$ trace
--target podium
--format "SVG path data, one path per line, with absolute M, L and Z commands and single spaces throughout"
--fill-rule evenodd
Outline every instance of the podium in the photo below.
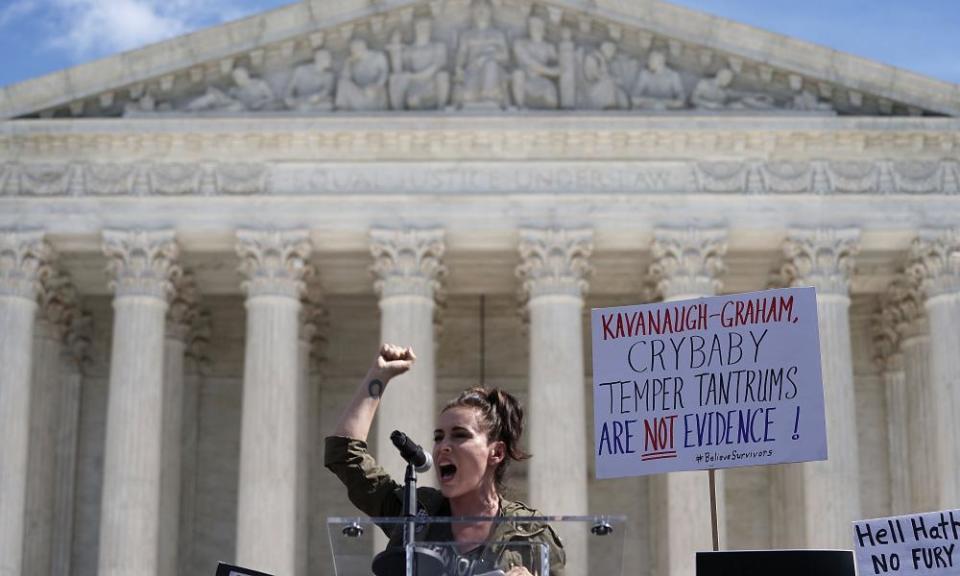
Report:
M 513 566 L 524 566 L 532 575 L 551 576 L 551 561 L 557 562 L 557 551 L 547 544 L 554 536 L 547 531 L 557 534 L 565 544 L 577 541 L 577 546 L 566 546 L 563 551 L 567 556 L 567 566 L 578 565 L 592 567 L 588 572 L 614 576 L 621 575 L 626 518 L 622 516 L 541 516 L 537 517 L 434 517 L 396 518 L 334 517 L 327 519 L 336 576 L 452 576 L 471 573 L 475 576 L 501 576 Z M 504 537 L 475 542 L 453 542 L 452 536 L 456 523 L 491 523 L 490 534 Z M 405 531 L 413 534 L 412 543 L 390 546 L 385 550 L 375 550 L 374 535 L 379 532 L 388 535 L 403 535 Z M 587 558 L 575 559 L 569 556 L 575 550 Z M 583 576 L 566 568 L 564 576 Z M 595 572 L 592 568 L 600 565 L 603 569 Z M 394 542 L 403 542 L 402 537 L 396 537 Z

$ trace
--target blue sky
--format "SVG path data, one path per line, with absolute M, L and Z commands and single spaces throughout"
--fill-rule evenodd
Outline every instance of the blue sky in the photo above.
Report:
M 0 72 L 1 87 L 104 56 L 289 3 L 289 0 L 0 0 L 0 54 L 4 54 Z M 960 0 L 673 0 L 678 4 L 701 10 L 777 32 L 789 35 L 956 83 L 960 83 Z

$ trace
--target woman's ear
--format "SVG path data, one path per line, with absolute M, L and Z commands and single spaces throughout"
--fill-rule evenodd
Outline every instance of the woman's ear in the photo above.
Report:
M 500 463 L 504 460 L 505 456 L 505 443 L 502 441 L 497 441 L 490 445 L 490 451 L 489 460 L 491 464 L 496 465 Z

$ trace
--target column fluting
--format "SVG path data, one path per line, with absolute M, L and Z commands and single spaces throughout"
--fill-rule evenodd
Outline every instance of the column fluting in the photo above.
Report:
M 176 261 L 178 251 L 173 230 L 151 231 L 106 230 L 103 234 L 103 248 L 112 278 L 110 285 L 114 292 L 114 313 L 101 511 L 98 573 L 102 576 L 156 576 L 159 571 L 160 496 L 162 447 L 163 371 L 165 316 L 173 287 L 171 279 L 180 273 Z
M 444 231 L 439 229 L 372 229 L 370 247 L 374 260 L 373 271 L 381 316 L 381 342 L 413 347 L 417 360 L 410 371 L 392 380 L 386 389 L 377 415 L 376 458 L 397 479 L 402 479 L 405 465 L 388 437 L 397 428 L 419 443 L 430 445 L 435 426 L 436 412 L 436 386 L 435 331 L 436 301 L 446 269 L 442 263 L 444 251 Z M 428 474 L 418 479 L 420 485 L 435 485 L 434 474 Z
M 237 232 L 237 250 L 242 262 L 240 269 L 245 277 L 247 320 L 245 353 L 236 558 L 240 565 L 274 574 L 296 574 L 298 448 L 300 427 L 298 423 L 299 356 L 298 341 L 300 302 L 308 269 L 307 259 L 312 249 L 306 230 L 268 231 L 241 230 Z
M 939 495 L 938 508 L 953 508 L 960 499 L 960 423 L 957 416 L 960 405 L 960 322 L 960 229 L 922 230 L 912 249 L 916 262 L 912 270 L 922 278 L 921 284 L 926 297 L 925 305 L 929 321 L 930 335 L 929 345 L 931 394 L 934 399 L 932 414 L 935 433 L 933 445 L 935 449 Z
M 546 229 L 524 228 L 519 233 L 520 264 L 517 269 L 529 322 L 529 397 L 526 408 L 529 415 L 529 447 L 534 457 L 528 466 L 530 500 L 543 514 L 586 514 L 588 510 L 587 448 L 586 397 L 583 338 L 583 306 L 590 272 L 589 258 L 593 249 L 593 231 L 588 229 Z M 585 534 L 580 530 L 562 533 L 567 551 L 567 573 L 588 574 Z
M 654 518 L 658 528 L 655 540 L 657 563 L 660 573 L 678 576 L 692 576 L 695 572 L 695 551 L 712 550 L 712 529 L 710 521 L 710 501 L 709 472 L 691 471 L 656 476 L 651 481 L 650 495 L 656 504 L 650 509 L 663 511 Z M 650 272 L 663 301 L 674 301 L 715 295 L 723 288 L 719 277 L 724 271 L 723 258 L 726 252 L 726 229 L 655 229 L 652 250 L 654 259 Z M 725 542 L 725 493 L 724 472 L 715 472 L 718 520 L 718 534 L 721 542 Z
M 828 460 L 801 464 L 788 467 L 788 474 L 800 476 L 791 480 L 781 496 L 790 502 L 803 503 L 804 542 L 792 544 L 816 548 L 843 548 L 849 546 L 851 522 L 860 518 L 861 511 L 857 436 L 849 314 L 850 301 L 849 283 L 858 247 L 859 231 L 852 229 L 796 229 L 790 231 L 784 247 L 787 262 L 783 271 L 791 286 L 814 286 L 816 290 L 828 449 Z M 775 522 L 797 521 L 797 518 L 774 518 Z
M 30 433 L 27 475 L 29 479 L 26 498 L 26 522 L 23 564 L 23 574 L 50 574 L 53 548 L 56 479 L 60 412 L 64 394 L 65 365 L 62 361 L 64 339 L 74 314 L 75 291 L 67 276 L 54 270 L 43 279 L 39 299 L 40 306 L 35 326 L 30 413 Z
M 43 238 L 43 232 L 0 232 L 0 344 L 0 444 L 0 548 L 0 576 L 21 576 L 25 528 L 24 524 L 27 487 L 30 399 L 34 326 L 40 278 L 48 272 L 47 262 L 52 256 L 52 251 Z
M 197 302 L 196 284 L 192 274 L 186 272 L 175 279 L 173 296 L 167 312 L 164 346 L 163 378 L 164 382 L 163 398 L 162 467 L 160 520 L 160 576 L 177 576 L 179 567 L 179 537 L 181 502 L 183 422 L 186 342 L 196 314 Z

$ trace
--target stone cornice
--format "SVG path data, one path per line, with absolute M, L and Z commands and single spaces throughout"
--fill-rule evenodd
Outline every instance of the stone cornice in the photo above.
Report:
M 956 159 L 960 153 L 960 120 L 937 118 L 806 118 L 787 115 L 746 116 L 693 115 L 628 116 L 541 112 L 521 114 L 452 116 L 441 113 L 420 113 L 405 117 L 376 115 L 323 118 L 274 117 L 263 118 L 152 120 L 65 120 L 0 122 L 0 161 L 8 163 L 99 163 L 105 156 L 127 164 L 161 156 L 168 162 L 235 163 L 238 157 L 266 162 L 277 161 L 425 160 L 540 160 L 747 159 L 882 159 L 929 160 Z

